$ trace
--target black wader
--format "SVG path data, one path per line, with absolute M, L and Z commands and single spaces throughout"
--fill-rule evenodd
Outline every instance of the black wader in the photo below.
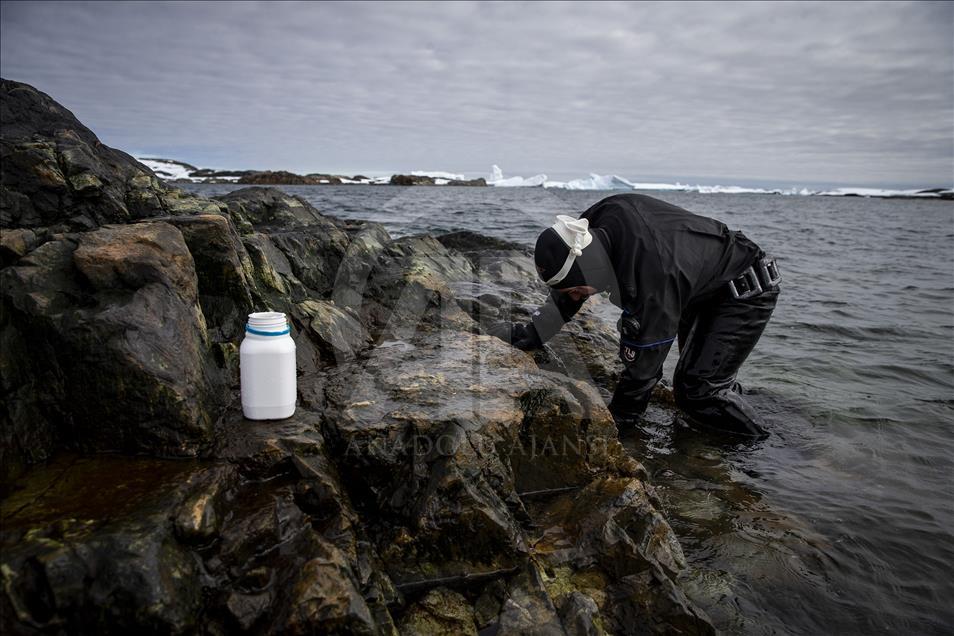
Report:
M 679 339 L 680 357 L 673 381 L 677 405 L 699 424 L 734 433 L 760 437 L 766 434 L 755 411 L 744 401 L 736 381 L 737 372 L 758 341 L 774 309 L 779 292 L 776 279 L 761 277 L 764 252 L 740 232 L 732 232 L 723 224 L 645 195 L 627 194 L 608 197 L 584 212 L 597 243 L 610 263 L 615 279 L 609 287 L 611 301 L 624 310 L 620 323 L 620 357 L 625 365 L 609 408 L 619 423 L 640 417 L 647 405 L 653 388 L 662 376 L 663 363 L 675 339 Z M 534 314 L 533 326 L 541 342 L 547 342 L 584 304 L 572 301 L 553 289 L 547 303 Z M 746 274 L 759 275 L 762 291 L 737 296 L 740 288 L 735 284 Z

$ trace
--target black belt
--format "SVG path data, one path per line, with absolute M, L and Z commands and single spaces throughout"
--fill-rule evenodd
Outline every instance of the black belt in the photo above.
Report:
M 750 266 L 738 277 L 728 283 L 730 292 L 734 298 L 740 300 L 750 298 L 776 286 L 782 280 L 775 258 L 764 257 Z

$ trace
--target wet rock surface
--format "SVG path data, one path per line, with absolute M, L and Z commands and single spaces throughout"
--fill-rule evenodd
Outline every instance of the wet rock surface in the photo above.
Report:
M 685 559 L 642 465 L 623 448 L 604 402 L 615 368 L 615 336 L 590 309 L 550 347 L 531 356 L 482 333 L 489 320 L 526 317 L 543 297 L 526 250 L 473 235 L 390 237 L 381 225 L 336 220 L 277 190 L 247 187 L 213 202 L 174 191 L 126 155 L 104 146 L 67 111 L 30 87 L 4 80 L 2 227 L 2 464 L 2 628 L 4 632 L 490 634 L 708 633 L 712 627 L 679 587 Z M 245 314 L 256 308 L 287 312 L 298 350 L 299 409 L 291 419 L 275 422 L 244 421 L 238 398 L 238 351 Z
M 107 223 L 124 222 L 145 217 L 219 211 L 219 204 L 190 196 L 178 190 L 168 188 L 147 168 L 125 153 L 105 146 L 65 108 L 43 93 L 28 85 L 3 79 L 0 88 L 0 224 L 3 229 L 46 227 L 74 230 L 88 229 Z

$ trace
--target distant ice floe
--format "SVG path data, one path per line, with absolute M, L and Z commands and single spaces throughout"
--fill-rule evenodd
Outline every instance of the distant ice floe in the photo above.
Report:
M 870 188 L 839 188 L 831 190 L 816 192 L 814 194 L 829 196 L 850 196 L 873 197 L 914 197 L 933 198 L 942 196 L 946 196 L 950 197 L 954 193 L 954 189 L 933 189 L 928 191 L 920 190 L 894 190 Z
M 937 198 L 954 196 L 954 189 L 914 190 L 896 190 L 869 188 L 856 188 L 848 187 L 829 190 L 814 190 L 806 188 L 770 189 L 726 185 L 693 185 L 677 183 L 639 182 L 631 181 L 617 175 L 602 175 L 591 173 L 589 177 L 562 182 L 549 180 L 546 175 L 541 174 L 526 178 L 518 176 L 504 178 L 502 170 L 495 164 L 492 169 L 488 185 L 499 187 L 538 187 L 573 190 L 628 191 L 636 190 L 693 192 L 704 194 L 766 194 L 796 196 L 807 196 L 811 195 L 826 196 L 897 197 Z

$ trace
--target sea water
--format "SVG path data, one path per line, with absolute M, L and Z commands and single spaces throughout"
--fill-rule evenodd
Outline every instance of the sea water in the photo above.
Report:
M 682 431 L 652 411 L 643 426 L 623 442 L 648 466 L 690 562 L 685 585 L 722 630 L 750 633 L 949 633 L 954 623 L 954 291 L 954 204 L 942 201 L 838 197 L 645 192 L 740 229 L 778 260 L 784 277 L 778 307 L 767 330 L 739 376 L 773 429 L 769 440 L 756 446 L 729 446 Z M 346 186 L 286 186 L 283 190 L 301 196 L 329 215 L 382 222 L 393 235 L 469 230 L 530 245 L 556 214 L 576 214 L 612 192 L 513 188 Z M 190 185 L 185 188 L 208 197 L 238 188 L 230 185 Z M 666 367 L 668 377 L 679 351 L 674 348 Z

